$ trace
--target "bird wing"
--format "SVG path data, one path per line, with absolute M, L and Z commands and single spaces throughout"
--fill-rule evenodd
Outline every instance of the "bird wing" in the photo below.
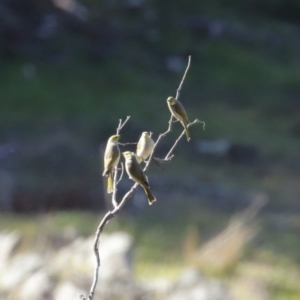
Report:
M 149 184 L 147 179 L 141 167 L 137 161 L 135 157 L 132 162 L 131 170 L 131 174 L 137 182 L 141 184 L 147 186 L 145 187 L 149 187 Z
M 173 104 L 173 110 L 182 118 L 187 121 L 188 121 L 188 117 L 184 108 L 182 104 L 178 101 L 177 100 L 175 104 Z
M 142 141 L 140 138 L 137 145 L 136 153 L 138 154 L 142 147 Z
M 109 169 L 114 166 L 120 155 L 120 151 L 117 145 L 113 143 L 109 143 L 111 144 L 108 144 L 105 152 L 104 161 L 104 165 L 105 169 Z

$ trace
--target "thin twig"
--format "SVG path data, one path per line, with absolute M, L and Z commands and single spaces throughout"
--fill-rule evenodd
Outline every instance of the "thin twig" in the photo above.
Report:
M 164 159 L 166 160 L 170 160 L 171 159 L 171 155 L 174 149 L 177 145 L 178 143 L 185 133 L 185 130 L 183 130 L 179 137 L 176 140 L 171 148 L 167 154 Z M 203 123 L 205 128 L 205 122 L 201 121 L 197 119 L 195 119 L 195 120 L 187 125 L 187 127 L 189 127 L 198 123 Z M 172 155 L 172 159 L 174 156 L 175 155 Z
M 118 136 L 120 132 L 120 131 L 128 121 L 130 118 L 130 116 L 127 116 L 124 122 L 122 124 L 122 119 L 119 119 L 119 124 L 116 130 Z
M 117 192 L 117 182 L 118 174 L 118 170 L 117 165 L 114 169 L 113 187 L 112 199 L 111 200 L 114 208 L 116 208 L 118 204 L 116 200 Z
M 162 158 L 153 157 L 153 161 L 155 161 L 160 164 L 164 163 L 171 160 L 174 156 L 175 155 L 171 155 L 168 159 Z
M 116 198 L 117 190 L 117 186 L 123 175 L 124 170 L 122 170 L 121 176 L 119 180 L 118 179 L 118 170 L 117 165 L 114 169 L 113 189 L 112 198 L 112 203 L 114 208 L 116 208 L 118 204 L 117 203 Z M 130 118 L 130 116 L 127 116 L 123 123 L 121 118 L 120 120 L 119 118 L 119 123 L 117 128 L 116 130 L 116 134 L 119 135 L 122 128 L 123 128 Z M 123 145 L 120 143 L 118 143 L 118 145 Z M 123 164 L 122 167 L 123 169 Z
M 173 121 L 173 115 L 171 114 L 170 120 L 168 122 L 169 126 L 168 124 L 168 127 L 167 131 L 161 134 L 163 137 L 169 133 L 170 132 L 171 132 L 172 125 Z
M 188 71 L 190 67 L 191 61 L 191 55 L 189 55 L 188 59 L 188 63 L 184 74 L 179 86 L 177 90 L 176 96 L 176 100 L 179 100 L 180 94 L 182 87 L 183 84 Z
M 136 142 L 129 143 L 131 142 L 127 143 L 117 143 L 122 146 L 131 145 L 135 145 L 138 143 Z
M 119 178 L 116 183 L 117 186 L 123 177 L 124 173 L 124 165 L 121 161 L 121 174 Z

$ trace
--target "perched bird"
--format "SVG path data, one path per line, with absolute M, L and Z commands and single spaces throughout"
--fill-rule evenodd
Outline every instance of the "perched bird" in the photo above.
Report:
M 118 164 L 120 157 L 120 152 L 118 144 L 118 141 L 120 137 L 119 135 L 112 135 L 108 140 L 104 156 L 104 170 L 102 175 L 108 177 L 107 184 L 107 193 L 112 193 L 113 191 L 113 175 L 114 169 Z
M 138 142 L 136 152 L 136 156 L 138 163 L 140 163 L 145 160 L 149 157 L 153 150 L 154 144 L 154 142 L 150 136 L 148 132 L 143 132 Z
M 190 137 L 187 125 L 189 122 L 188 117 L 184 108 L 180 101 L 175 99 L 174 97 L 168 97 L 167 99 L 167 103 L 172 115 L 178 120 L 180 121 L 180 122 L 183 126 L 186 134 L 187 140 L 188 142 L 190 139 Z
M 125 158 L 125 168 L 128 175 L 130 179 L 134 180 L 136 182 L 141 185 L 145 192 L 147 196 L 149 205 L 153 204 L 156 200 L 150 189 L 150 187 L 147 179 L 143 171 L 136 158 L 136 156 L 133 152 L 127 151 L 122 153 Z

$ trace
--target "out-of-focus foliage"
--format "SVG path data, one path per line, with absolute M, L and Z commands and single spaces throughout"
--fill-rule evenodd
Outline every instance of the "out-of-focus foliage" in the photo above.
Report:
M 275 162 L 297 166 L 300 130 L 299 115 L 300 52 L 299 35 L 297 24 L 298 1 L 172 1 L 172 5 L 166 1 L 84 1 L 78 2 L 71 0 L 40 1 L 34 0 L 2 0 L 0 4 L 0 30 L 1 50 L 0 87 L 1 99 L 0 122 L 1 154 L 3 167 L 17 175 L 17 182 L 21 182 L 21 187 L 17 194 L 25 195 L 28 186 L 35 190 L 63 190 L 74 185 L 80 190 L 96 189 L 91 194 L 99 196 L 100 164 L 98 158 L 98 146 L 114 131 L 119 118 L 131 115 L 131 119 L 122 135 L 123 141 L 137 141 L 141 131 L 152 130 L 155 135 L 165 129 L 169 116 L 165 101 L 168 96 L 174 95 L 186 65 L 188 55 L 192 54 L 192 64 L 180 96 L 191 120 L 198 117 L 207 122 L 206 130 L 191 128 L 192 141 L 199 139 L 224 139 L 243 148 L 245 144 L 259 154 L 266 164 Z M 241 171 L 254 186 L 257 182 L 257 174 L 269 174 L 266 170 Z M 178 152 L 187 158 L 194 150 L 193 146 L 178 148 Z M 61 199 L 55 194 L 48 198 L 49 203 L 61 203 Z M 41 195 L 39 191 L 36 196 L 28 195 L 24 201 L 35 198 L 34 203 L 38 204 Z M 234 172 L 233 178 L 227 180 L 243 180 Z M 79 198 L 91 199 L 91 195 L 84 193 Z M 199 167 L 191 165 L 195 173 L 199 174 Z M 175 123 L 173 137 L 179 132 Z M 268 183 L 272 191 L 280 189 Z M 276 177 L 279 172 L 270 172 Z M 292 198 L 296 199 L 297 191 Z M 74 198 L 72 191 L 70 199 Z

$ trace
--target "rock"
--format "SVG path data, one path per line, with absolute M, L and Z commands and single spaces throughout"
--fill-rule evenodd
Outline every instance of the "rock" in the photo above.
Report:
M 161 298 L 161 295 L 165 295 L 166 293 L 170 291 L 173 286 L 173 282 L 169 279 L 165 278 L 154 278 L 156 279 L 146 280 L 145 280 L 141 283 L 144 288 L 145 288 L 149 291 L 154 291 L 157 296 L 157 298 Z
M 52 274 L 57 274 L 69 280 L 74 280 L 78 278 L 78 277 L 83 278 L 87 276 L 90 277 L 93 273 L 93 271 L 95 260 L 93 252 L 93 237 L 85 239 L 81 237 L 79 237 L 72 243 L 62 248 L 55 253 L 52 262 L 51 266 L 49 268 Z
M 58 285 L 54 291 L 53 296 L 53 300 L 72 299 L 79 299 L 79 295 L 83 294 L 84 296 L 87 292 L 79 288 L 72 283 L 70 282 L 63 282 Z
M 252 300 L 252 299 L 259 300 L 271 300 L 270 293 L 267 283 L 263 280 L 257 278 L 245 277 L 241 277 L 236 279 L 232 282 L 230 289 L 232 294 L 235 298 L 235 299 Z
M 121 232 L 117 232 L 109 235 L 103 234 L 101 236 L 99 250 L 100 251 L 101 267 L 99 273 L 99 281 L 103 281 L 116 280 L 116 278 L 127 278 L 132 276 L 132 255 L 131 251 L 132 243 L 132 237 L 126 233 Z M 71 244 L 66 246 L 57 252 L 53 259 L 53 262 L 51 266 L 51 272 L 62 275 L 71 280 L 75 280 L 84 276 L 88 280 L 92 280 L 95 263 L 95 256 L 93 250 L 94 237 L 93 236 L 86 239 L 78 238 Z
M 102 240 L 99 247 L 102 264 L 102 269 L 100 273 L 100 280 L 108 280 L 118 278 L 126 278 L 132 275 L 133 268 L 132 255 L 132 245 L 133 241 L 132 237 L 128 234 L 124 232 L 117 232 L 110 235 L 103 236 Z
M 37 272 L 36 272 L 31 276 L 27 279 L 25 281 L 21 286 L 19 290 L 19 300 L 45 300 L 49 299 L 50 296 L 53 288 L 53 283 L 52 281 L 45 271 L 39 271 Z
M 0 233 L 0 243 L 1 247 L 0 248 L 0 270 L 6 265 L 8 261 L 11 257 L 18 246 L 20 242 L 21 238 L 19 234 L 16 232 L 6 232 L 4 231 Z
M 195 284 L 196 284 L 203 279 L 202 275 L 201 274 L 198 270 L 193 269 L 189 269 L 184 272 L 181 277 L 177 283 L 178 286 L 182 288 L 190 287 L 191 286 Z
M 112 299 L 120 297 L 123 299 L 135 299 L 136 293 L 140 293 L 135 284 L 132 273 L 132 237 L 126 233 L 122 232 L 117 232 L 109 235 L 105 234 L 101 234 L 99 249 L 101 264 L 99 271 L 98 283 L 96 289 L 96 295 L 101 299 Z M 93 279 L 95 264 L 95 256 L 93 250 L 94 236 L 86 239 L 78 238 L 71 244 L 58 251 L 54 257 L 51 268 L 51 272 L 76 284 L 77 288 L 84 288 L 89 287 Z
M 169 292 L 166 297 L 167 300 L 179 300 L 183 299 L 196 300 L 232 300 L 227 289 L 220 282 L 203 277 L 199 271 L 195 270 L 187 270 L 178 281 L 174 283 L 174 285 Z
M 8 264 L 1 270 L 1 274 L 6 274 L 0 277 L 0 289 L 4 290 L 8 290 L 12 289 L 21 284 L 22 281 L 24 280 L 34 272 L 40 268 L 44 265 L 43 260 L 38 254 L 34 253 L 29 253 L 25 254 L 20 254 L 16 255 L 13 259 L 11 259 L 9 264 Z

